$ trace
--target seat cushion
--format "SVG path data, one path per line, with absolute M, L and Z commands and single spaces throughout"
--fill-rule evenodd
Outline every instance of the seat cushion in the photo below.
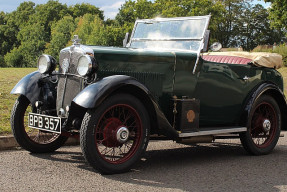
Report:
M 235 64 L 246 64 L 252 61 L 252 60 L 247 58 L 235 56 L 218 55 L 203 55 L 202 57 L 204 60 L 218 63 L 222 63 Z

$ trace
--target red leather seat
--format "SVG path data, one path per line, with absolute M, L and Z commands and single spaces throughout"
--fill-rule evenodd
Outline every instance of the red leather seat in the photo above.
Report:
M 222 63 L 235 64 L 246 64 L 252 61 L 251 59 L 235 56 L 218 55 L 203 55 L 202 57 L 204 60 L 218 63 Z

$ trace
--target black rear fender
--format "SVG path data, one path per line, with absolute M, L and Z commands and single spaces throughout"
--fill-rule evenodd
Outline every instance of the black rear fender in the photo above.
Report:
M 265 82 L 257 87 L 249 96 L 246 100 L 241 117 L 241 119 L 240 123 L 242 126 L 246 126 L 248 121 L 248 117 L 252 107 L 257 98 L 258 98 L 263 95 L 269 95 L 275 99 L 280 109 L 282 120 L 282 125 L 281 129 L 283 130 L 287 130 L 287 107 L 285 97 L 282 91 L 275 85 L 273 83 Z
M 281 129 L 283 130 L 287 130 L 287 107 L 285 98 L 282 92 L 274 89 L 269 89 L 264 92 L 264 94 L 267 94 L 273 97 L 276 101 L 277 102 L 280 109 L 281 114 L 282 124 Z

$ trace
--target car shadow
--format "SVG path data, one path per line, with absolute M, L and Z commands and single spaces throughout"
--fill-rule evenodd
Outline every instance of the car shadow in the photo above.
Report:
M 104 176 L 104 177 L 131 184 L 154 186 L 155 187 L 165 189 L 169 188 L 187 191 L 264 191 L 280 191 L 280 187 L 287 185 L 285 163 L 287 147 L 280 147 L 280 149 L 275 149 L 272 154 L 261 156 L 249 156 L 241 146 L 241 145 L 219 144 L 205 146 L 187 147 L 176 149 L 159 150 L 149 151 L 146 154 L 146 158 L 139 163 L 135 169 L 128 173 L 117 175 Z
M 169 189 L 175 189 L 187 191 L 232 191 L 238 189 L 245 191 L 279 191 L 281 186 L 287 185 L 285 165 L 285 161 L 287 157 L 287 147 L 283 146 L 277 147 L 271 154 L 263 156 L 249 156 L 239 144 L 212 143 L 214 144 L 192 146 L 180 145 L 176 148 L 156 150 L 150 149 L 145 153 L 145 157 L 141 159 L 131 171 L 126 173 L 113 175 L 101 175 L 105 178 L 130 184 L 150 186 L 156 187 L 162 190 Z M 55 153 L 43 154 L 32 154 L 33 156 L 54 161 L 59 161 L 73 164 L 82 169 L 98 173 L 87 164 L 81 152 L 72 152 L 60 151 Z
M 82 153 L 80 152 L 62 151 L 54 151 L 56 152 L 48 153 L 44 153 L 40 154 L 34 153 L 30 153 L 32 156 L 43 159 L 52 161 L 68 163 L 73 164 L 79 165 L 80 168 L 93 172 L 95 170 L 91 167 L 90 167 L 88 163 L 86 162 L 84 157 Z

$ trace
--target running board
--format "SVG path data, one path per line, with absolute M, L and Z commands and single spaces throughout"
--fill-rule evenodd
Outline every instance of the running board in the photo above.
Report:
M 208 135 L 213 135 L 229 133 L 234 133 L 243 132 L 247 131 L 247 127 L 235 127 L 233 128 L 215 128 L 203 128 L 203 130 L 201 131 L 193 132 L 183 133 L 179 133 L 179 136 L 180 138 L 185 137 L 199 136 Z

